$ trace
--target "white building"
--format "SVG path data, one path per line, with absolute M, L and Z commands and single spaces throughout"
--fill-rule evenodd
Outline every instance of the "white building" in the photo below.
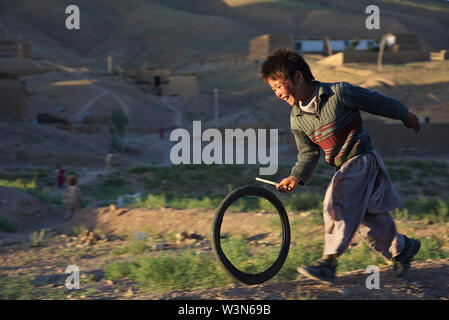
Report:
M 372 48 L 378 47 L 380 45 L 373 39 L 368 39 L 330 39 L 329 41 L 332 52 L 339 52 L 343 51 L 351 46 L 351 43 L 357 41 L 358 43 L 354 48 L 357 50 L 368 50 Z M 293 48 L 297 51 L 301 53 L 320 53 L 325 52 L 325 40 L 321 38 L 322 39 L 307 39 L 293 39 Z

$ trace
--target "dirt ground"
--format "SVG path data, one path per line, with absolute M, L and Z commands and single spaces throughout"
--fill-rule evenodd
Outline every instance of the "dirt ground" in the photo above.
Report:
M 143 296 L 138 299 L 165 299 L 196 300 L 200 299 L 227 300 L 334 300 L 414 300 L 418 299 L 435 300 L 449 300 L 449 286 L 447 280 L 449 276 L 449 259 L 444 260 L 413 262 L 413 267 L 404 278 L 395 278 L 389 272 L 389 267 L 380 267 L 379 288 L 368 289 L 366 285 L 367 279 L 371 274 L 362 269 L 341 274 L 332 286 L 321 284 L 317 281 L 301 278 L 295 281 L 275 282 L 249 286 L 239 286 L 231 285 L 224 287 L 190 291 L 179 291 Z
M 42 291 L 42 296 L 47 297 L 51 291 L 54 299 L 148 299 L 152 300 L 165 299 L 229 299 L 233 300 L 288 299 L 298 300 L 311 299 L 385 299 L 389 300 L 404 299 L 449 299 L 449 259 L 413 262 L 413 267 L 405 277 L 400 279 L 394 278 L 390 273 L 389 266 L 380 266 L 380 289 L 366 289 L 365 282 L 368 276 L 363 269 L 340 274 L 334 286 L 323 285 L 315 281 L 302 278 L 292 281 L 275 282 L 271 281 L 260 285 L 249 286 L 235 284 L 223 287 L 189 291 L 174 291 L 155 294 L 150 294 L 141 290 L 134 281 L 126 278 L 112 281 L 104 277 L 104 268 L 111 261 L 133 257 L 132 252 L 118 257 L 113 254 L 114 250 L 130 243 L 129 239 L 138 232 L 147 234 L 152 237 L 158 237 L 164 245 L 164 251 L 176 252 L 193 246 L 176 244 L 175 233 L 193 230 L 205 239 L 193 245 L 195 250 L 212 254 L 208 237 L 214 211 L 193 209 L 179 210 L 166 208 L 154 210 L 140 208 L 126 209 L 90 206 L 81 211 L 70 221 L 53 217 L 52 228 L 48 228 L 45 242 L 37 247 L 30 246 L 29 234 L 20 239 L 4 233 L 0 234 L 3 244 L 0 248 L 0 273 L 13 277 L 32 276 L 34 289 Z M 273 234 L 269 222 L 276 216 L 268 211 L 233 214 L 236 218 L 228 221 L 228 232 L 242 234 L 247 237 L 259 235 L 261 240 L 268 241 Z M 78 295 L 63 288 L 66 277 L 65 269 L 70 263 L 81 267 L 82 281 L 89 281 L 90 292 Z M 425 237 L 449 232 L 449 224 L 437 224 L 425 226 L 418 222 L 414 224 L 397 224 L 401 233 L 413 231 L 416 236 Z M 107 239 L 88 245 L 74 244 L 73 229 L 81 226 L 107 236 Z M 309 216 L 306 212 L 297 217 L 306 223 Z M 40 216 L 34 215 L 30 223 L 38 221 Z M 316 225 L 317 232 L 321 232 L 321 226 Z

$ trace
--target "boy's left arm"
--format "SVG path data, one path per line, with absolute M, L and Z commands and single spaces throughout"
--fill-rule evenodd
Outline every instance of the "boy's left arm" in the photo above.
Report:
M 348 83 L 344 83 L 341 97 L 346 106 L 350 108 L 365 111 L 372 114 L 383 116 L 385 117 L 402 121 L 405 127 L 414 129 L 413 130 L 417 133 L 420 129 L 419 119 L 415 114 L 408 110 L 408 108 L 399 101 L 393 98 L 383 95 L 376 91 L 372 91 L 368 89 L 352 85 Z

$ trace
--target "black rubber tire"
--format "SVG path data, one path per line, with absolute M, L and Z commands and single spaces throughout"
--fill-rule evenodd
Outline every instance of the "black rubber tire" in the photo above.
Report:
M 279 199 L 270 191 L 262 187 L 256 186 L 244 186 L 233 191 L 224 198 L 217 209 L 214 216 L 211 229 L 211 239 L 212 249 L 220 265 L 230 277 L 243 283 L 251 285 L 255 284 L 259 284 L 267 281 L 276 275 L 282 267 L 288 255 L 290 244 L 290 226 L 287 214 L 284 207 Z M 225 255 L 221 247 L 220 238 L 223 217 L 226 211 L 237 199 L 251 195 L 266 198 L 275 207 L 280 217 L 282 229 L 282 242 L 278 258 L 269 268 L 262 272 L 255 274 L 251 274 L 245 273 L 237 269 L 229 260 Z

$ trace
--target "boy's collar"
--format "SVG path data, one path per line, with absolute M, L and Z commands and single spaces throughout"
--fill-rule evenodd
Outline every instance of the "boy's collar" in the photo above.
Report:
M 331 88 L 329 83 L 326 83 L 318 81 L 314 81 L 311 83 L 316 84 L 317 84 L 320 86 L 318 96 L 320 99 L 324 95 L 328 97 L 329 97 L 335 94 L 334 93 Z
M 311 82 L 314 85 L 319 85 L 318 97 L 317 98 L 318 110 L 318 114 L 320 113 L 322 106 L 321 101 L 323 100 L 327 100 L 327 98 L 333 95 L 334 95 L 334 93 L 331 88 L 329 83 L 320 82 L 320 81 L 315 80 Z M 304 113 L 300 107 L 298 106 L 300 105 L 295 105 L 295 107 L 298 110 L 297 115 L 303 115 Z

